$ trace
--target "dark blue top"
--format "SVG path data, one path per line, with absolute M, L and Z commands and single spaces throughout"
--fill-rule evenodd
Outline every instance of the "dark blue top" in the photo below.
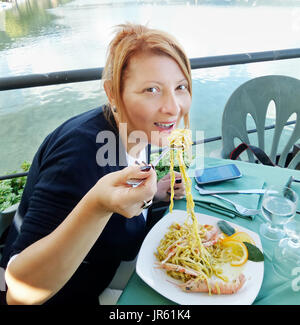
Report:
M 1 264 L 5 267 L 10 257 L 20 252 L 33 243 L 52 232 L 68 215 L 81 199 L 96 183 L 103 176 L 109 173 L 124 168 L 126 163 L 126 156 L 115 125 L 110 123 L 105 119 L 102 107 L 89 111 L 68 120 L 47 136 L 34 157 L 28 176 L 27 181 L 19 208 L 19 213 L 23 219 L 20 234 L 13 225 L 7 240 L 11 243 L 6 245 Z M 121 260 L 130 260 L 134 259 L 145 236 L 145 221 L 142 215 L 129 219 L 117 214 L 113 214 L 100 236 L 78 269 L 70 280 L 48 303 L 93 303 L 101 291 L 109 284 Z M 103 166 L 108 158 L 115 160 L 116 164 Z M 106 196 L 111 194 L 105 192 L 100 194 Z M 107 133 L 98 133 L 105 130 Z M 150 150 L 148 145 L 148 158 Z

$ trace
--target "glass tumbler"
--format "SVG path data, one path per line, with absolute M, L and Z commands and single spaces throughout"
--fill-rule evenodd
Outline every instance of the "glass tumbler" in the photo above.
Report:
M 300 214 L 296 214 L 294 218 L 284 225 L 284 229 L 287 235 L 287 237 L 280 240 L 279 244 L 275 247 L 272 262 L 274 270 L 276 273 L 286 278 L 295 278 L 300 271 Z
M 260 227 L 260 234 L 264 237 L 270 240 L 279 240 L 287 236 L 284 230 L 279 228 L 281 227 L 292 219 L 295 215 L 296 210 L 298 201 L 298 195 L 291 188 L 283 186 L 271 186 L 267 188 L 262 200 L 261 209 L 262 214 L 267 222 L 262 224 Z

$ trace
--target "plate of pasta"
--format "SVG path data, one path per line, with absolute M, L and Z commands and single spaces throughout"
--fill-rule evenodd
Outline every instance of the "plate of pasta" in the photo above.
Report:
M 220 246 L 225 236 L 218 227 L 218 223 L 221 219 L 208 215 L 197 213 L 192 214 L 198 220 L 192 220 L 187 212 L 183 210 L 173 210 L 156 223 L 145 238 L 137 258 L 136 271 L 140 278 L 157 292 L 170 300 L 182 305 L 251 305 L 258 294 L 263 280 L 264 268 L 264 263 L 247 260 L 239 265 L 230 260 L 231 249 L 227 250 Z M 259 235 L 243 227 L 228 222 L 237 232 L 246 234 L 252 239 L 255 246 L 262 251 L 262 247 Z

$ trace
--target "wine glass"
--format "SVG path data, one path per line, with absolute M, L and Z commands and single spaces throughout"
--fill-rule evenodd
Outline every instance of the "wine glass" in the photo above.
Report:
M 268 221 L 260 226 L 260 234 L 266 238 L 270 240 L 279 240 L 285 237 L 286 235 L 285 231 L 280 228 L 295 216 L 296 208 L 297 208 L 298 196 L 291 188 L 284 186 L 275 186 L 275 185 L 267 188 L 262 200 L 261 209 L 263 217 Z
M 300 265 L 300 215 L 296 214 L 294 218 L 284 225 L 284 229 L 288 237 L 281 239 L 277 247 L 275 247 L 272 260 L 274 271 L 278 274 L 282 276 L 290 279 L 295 277 L 294 273 Z

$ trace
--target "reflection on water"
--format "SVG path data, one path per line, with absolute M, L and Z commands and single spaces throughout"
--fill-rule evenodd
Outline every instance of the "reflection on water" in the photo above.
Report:
M 132 1 L 110 0 L 19 0 L 12 10 L 0 10 L 0 77 L 104 66 L 107 45 L 111 38 L 113 26 L 128 21 L 147 23 L 152 27 L 163 29 L 175 35 L 185 48 L 189 57 L 197 57 L 300 47 L 300 1 L 286 0 L 242 0 L 238 1 L 206 0 L 167 0 L 163 1 L 147 0 Z M 69 117 L 100 105 L 106 100 L 100 81 L 79 83 L 0 92 L 0 147 L 1 151 L 0 174 L 18 167 L 24 159 L 30 160 L 44 137 L 58 125 Z M 222 111 L 229 96 L 240 84 L 254 77 L 267 74 L 283 74 L 300 78 L 299 59 L 193 70 L 193 100 L 191 112 L 191 128 L 204 130 L 204 137 L 220 136 Z M 205 146 L 206 153 L 216 150 L 220 142 Z
M 0 39 L 0 50 L 8 47 L 19 39 L 25 37 L 34 37 L 45 36 L 48 34 L 56 32 L 56 26 L 54 23 L 56 17 L 45 9 L 53 8 L 71 1 L 72 0 L 42 0 L 38 1 L 30 0 L 20 2 L 16 1 L 15 5 L 9 10 L 2 12 L 2 31 Z
M 26 109 L 21 110 L 1 116 L 0 143 L 0 148 L 6 150 L 1 152 L 1 176 L 4 172 L 12 170 L 18 167 L 22 161 L 27 160 L 31 161 L 32 157 L 45 136 L 68 118 L 99 105 L 101 94 L 99 90 L 99 82 L 94 81 L 89 83 L 79 83 L 73 86 L 48 86 L 41 94 L 37 89 L 35 94 L 31 91 L 29 96 L 23 89 L 23 101 L 18 100 L 16 106 L 26 105 Z M 18 90 L 13 90 L 6 93 L 13 97 L 19 98 Z M 85 91 L 89 94 L 89 98 L 87 102 L 81 96 L 81 91 Z

